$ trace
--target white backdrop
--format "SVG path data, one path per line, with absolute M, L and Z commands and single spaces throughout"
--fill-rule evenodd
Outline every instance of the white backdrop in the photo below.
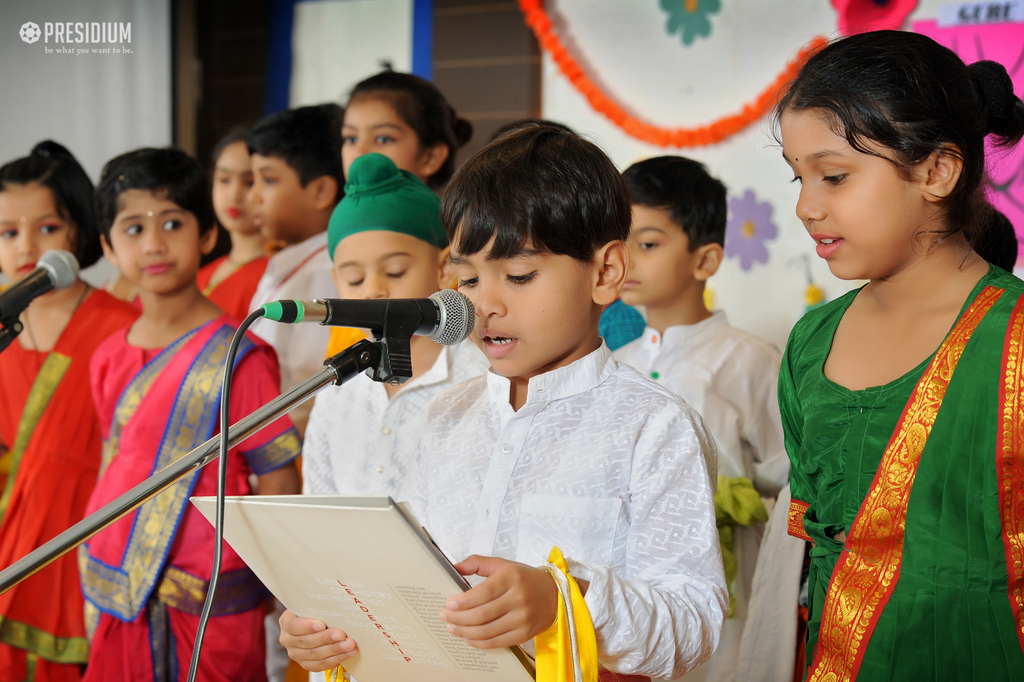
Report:
M 117 154 L 141 146 L 167 146 L 172 141 L 171 52 L 171 0 L 36 0 L 32 1 L 0 0 L 0 123 L 0 163 L 26 155 L 37 141 L 52 138 L 65 146 L 77 157 L 93 180 L 97 180 L 103 163 Z M 44 28 L 46 22 L 102 22 L 131 23 L 130 43 L 56 43 L 53 35 L 30 44 L 23 41 L 18 31 L 27 21 Z M 113 270 L 103 260 L 88 276 L 95 284 L 104 280 Z M 109 49 L 111 53 L 93 53 L 92 49 Z M 72 54 L 58 52 L 61 47 L 71 50 Z
M 546 7 L 562 40 L 590 77 L 631 114 L 660 127 L 695 127 L 741 110 L 744 104 L 753 101 L 784 69 L 788 61 L 815 36 L 837 36 L 837 15 L 829 0 L 721 0 L 721 10 L 710 16 L 711 34 L 684 45 L 679 32 L 670 35 L 665 28 L 669 17 L 656 0 L 548 0 Z M 777 236 L 766 240 L 767 262 L 754 262 L 745 270 L 739 258 L 727 257 L 718 274 L 709 281 L 715 307 L 725 310 L 733 324 L 758 334 L 782 347 L 792 327 L 805 309 L 806 266 L 830 301 L 859 283 L 842 282 L 831 275 L 825 263 L 814 254 L 814 244 L 794 214 L 798 188 L 765 119 L 719 145 L 686 149 L 661 148 L 632 139 L 589 105 L 545 51 L 543 66 L 543 116 L 571 126 L 600 145 L 622 169 L 640 159 L 665 154 L 681 154 L 704 162 L 729 188 L 730 204 L 751 190 L 756 204 L 769 203 Z M 936 17 L 940 0 L 922 0 L 907 20 Z

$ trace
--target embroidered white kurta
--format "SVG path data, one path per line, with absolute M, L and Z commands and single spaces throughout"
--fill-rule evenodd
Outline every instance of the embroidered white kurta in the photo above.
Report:
M 717 444 L 719 473 L 730 478 L 742 476 L 752 480 L 763 496 L 774 497 L 788 481 L 789 459 L 785 450 L 777 394 L 777 385 L 781 356 L 778 350 L 764 340 L 729 325 L 724 312 L 719 311 L 699 323 L 669 327 L 663 335 L 653 328 L 647 327 L 642 336 L 613 353 L 615 358 L 630 365 L 681 397 L 703 417 Z M 736 602 L 733 616 L 726 621 L 718 650 L 708 663 L 686 677 L 689 682 L 729 682 L 733 680 L 763 527 L 736 528 L 733 547 L 739 567 L 738 576 L 730 587 Z
M 337 297 L 337 290 L 331 275 L 333 264 L 327 252 L 327 232 L 322 232 L 298 244 L 288 246 L 270 258 L 265 272 L 259 283 L 250 306 L 250 311 L 265 303 L 285 299 L 311 300 L 317 298 Z M 280 364 L 282 393 L 289 390 L 319 371 L 323 366 L 331 328 L 312 323 L 284 324 L 263 320 L 254 324 L 253 331 L 275 348 Z M 312 403 L 308 401 L 290 411 L 289 415 L 299 430 L 304 432 Z
M 510 381 L 492 372 L 442 392 L 431 405 L 415 474 L 410 474 L 406 497 L 424 525 L 450 557 L 459 560 L 475 553 L 541 566 L 555 544 L 563 550 L 574 575 L 591 582 L 585 599 L 596 629 L 601 665 L 616 672 L 663 676 L 679 675 L 708 657 L 715 647 L 728 604 L 713 508 L 714 444 L 700 417 L 679 398 L 613 360 L 606 346 L 573 363 L 530 379 L 526 403 L 516 412 L 509 406 Z
M 383 384 L 374 381 L 362 374 L 343 385 L 329 387 L 317 395 L 303 444 L 303 493 L 315 495 L 389 495 L 397 498 L 415 454 L 425 424 L 429 402 L 442 390 L 487 371 L 489 365 L 483 354 L 471 341 L 467 340 L 453 347 L 443 347 L 431 369 L 409 381 L 390 400 Z

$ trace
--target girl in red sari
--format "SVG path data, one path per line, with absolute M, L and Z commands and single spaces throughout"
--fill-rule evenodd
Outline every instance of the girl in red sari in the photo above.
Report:
M 199 163 L 175 149 L 141 149 L 115 158 L 105 166 L 96 194 L 105 255 L 139 289 L 143 313 L 130 328 L 107 339 L 93 358 L 91 380 L 105 440 L 100 477 L 87 509 L 95 510 L 195 448 L 217 432 L 221 372 L 228 347 L 238 322 L 203 296 L 195 283 L 201 255 L 213 248 L 216 235 L 207 184 Z M 190 495 L 214 495 L 218 471 L 210 467 L 189 475 L 89 540 L 79 553 L 89 628 L 94 632 L 85 680 L 178 680 L 186 676 L 200 614 L 212 572 L 213 528 L 188 502 Z M 263 617 L 267 592 L 234 551 L 225 545 L 217 595 L 206 634 L 199 680 L 265 680 Z M 250 474 L 256 474 L 260 494 L 298 493 L 297 471 L 289 464 L 302 447 L 290 420 L 282 418 L 229 452 L 227 495 L 250 494 Z M 274 350 L 254 336 L 246 336 L 239 348 L 230 418 L 234 422 L 277 396 L 280 381 Z
M 19 316 L 25 332 L 0 354 L 0 482 L 0 567 L 9 565 L 82 518 L 100 463 L 100 431 L 93 400 L 87 389 L 89 362 L 95 348 L 107 336 L 129 325 L 139 315 L 133 307 L 79 280 L 70 287 L 40 296 Z M 14 282 L 34 269 L 41 254 L 58 248 L 75 253 L 82 268 L 96 263 L 101 253 L 92 204 L 94 187 L 77 161 L 61 145 L 42 141 L 29 155 L 0 167 L 0 271 Z M 29 680 L 79 680 L 88 653 L 77 564 L 73 555 L 68 554 L 0 596 L 0 681 Z
M 253 175 L 250 166 L 250 157 L 245 138 L 247 130 L 241 128 L 233 131 L 219 141 L 213 152 L 213 205 L 217 220 L 230 234 L 232 251 L 201 268 L 198 274 L 198 284 L 200 291 L 225 312 L 241 320 L 250 312 L 249 307 L 259 282 L 267 266 L 268 259 L 265 253 L 266 239 L 262 234 L 248 201 L 248 193 L 253 184 Z

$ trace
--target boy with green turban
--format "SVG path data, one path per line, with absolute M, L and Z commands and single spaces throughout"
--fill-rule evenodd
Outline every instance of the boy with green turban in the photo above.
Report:
M 470 340 L 451 347 L 442 346 L 423 336 L 414 336 L 411 342 L 413 377 L 400 387 L 377 383 L 362 374 L 341 387 L 330 387 L 319 394 L 313 407 L 303 446 L 303 492 L 316 495 L 398 495 L 411 461 L 430 400 L 440 390 L 485 372 L 489 363 Z M 334 262 L 333 275 L 340 297 L 352 299 L 397 298 L 424 298 L 455 282 L 449 263 L 448 241 L 439 217 L 440 200 L 427 186 L 409 172 L 399 170 L 390 159 L 375 153 L 357 158 L 350 167 L 345 196 L 333 212 L 328 227 L 328 247 Z

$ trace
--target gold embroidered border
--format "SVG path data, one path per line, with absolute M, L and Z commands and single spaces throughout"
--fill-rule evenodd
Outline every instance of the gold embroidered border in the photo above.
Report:
M 80 563 L 83 592 L 100 610 L 116 615 L 123 620 L 131 621 L 140 613 L 155 585 L 198 473 L 194 471 L 139 507 L 136 513 L 131 536 L 119 567 L 108 566 L 88 556 Z M 212 335 L 189 369 L 179 390 L 152 471 L 159 471 L 186 454 L 209 437 L 213 431 L 218 415 L 220 373 L 234 328 L 224 326 Z M 243 338 L 237 356 L 240 360 L 255 344 Z
M 997 473 L 1002 532 L 1008 576 L 1008 594 L 1018 637 L 1024 650 L 1024 347 L 1024 295 L 1018 300 L 1011 316 L 1004 345 L 1000 394 L 1001 413 L 997 441 Z
M 920 458 L 952 375 L 970 337 L 988 311 L 1005 290 L 987 286 L 971 304 L 939 349 L 914 389 L 884 454 L 868 493 L 852 525 L 843 550 L 833 572 L 826 599 L 813 663 L 807 677 L 808 682 L 842 682 L 855 679 L 874 626 L 895 587 L 902 559 L 907 506 Z
M 301 439 L 293 426 L 272 440 L 256 449 L 245 452 L 244 456 L 251 470 L 257 475 L 262 475 L 274 470 L 291 461 L 301 454 L 302 446 Z
M 72 361 L 70 357 L 52 351 L 47 356 L 34 381 L 29 393 L 10 454 L 10 468 L 0 501 L 0 523 L 3 520 L 12 494 L 21 460 L 38 424 Z
M 809 504 L 796 499 L 791 499 L 790 507 L 788 513 L 788 534 L 809 542 L 813 542 L 805 530 L 803 522 L 806 511 L 809 507 Z
M 75 664 L 85 664 L 88 659 L 88 643 L 85 637 L 58 637 L 44 630 L 0 616 L 0 642 L 28 651 L 44 659 L 58 663 Z
M 271 594 L 260 581 L 250 568 L 245 567 L 220 574 L 210 616 L 221 616 L 242 613 L 260 607 Z M 165 604 L 178 610 L 196 616 L 201 615 L 210 582 L 173 566 L 167 566 L 156 590 L 157 598 Z

